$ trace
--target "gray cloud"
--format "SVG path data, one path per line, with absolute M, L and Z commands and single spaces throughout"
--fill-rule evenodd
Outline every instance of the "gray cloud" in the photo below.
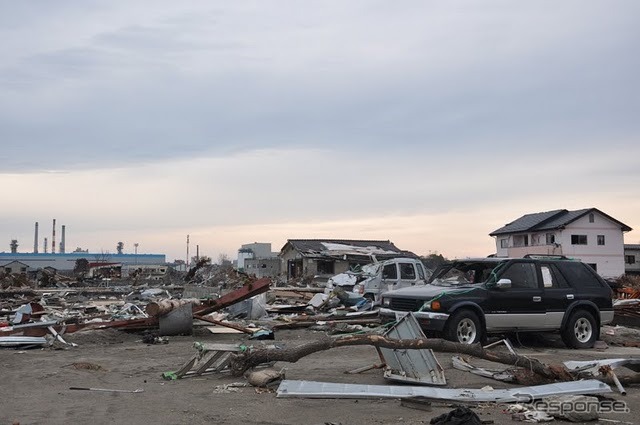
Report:
M 463 9 L 452 3 L 426 5 L 421 2 L 407 2 L 391 7 L 382 3 L 326 3 L 302 7 L 293 3 L 255 3 L 240 6 L 223 3 L 196 13 L 169 3 L 160 3 L 153 19 L 145 17 L 133 2 L 131 19 L 125 17 L 127 9 L 111 10 L 105 23 L 93 32 L 83 29 L 83 38 L 64 37 L 52 44 L 40 30 L 47 25 L 33 8 L 4 6 L 4 12 L 22 15 L 26 24 L 9 28 L 31 48 L 22 54 L 9 50 L 9 60 L 0 75 L 0 133 L 3 147 L 0 157 L 0 172 L 107 167 L 172 158 L 223 155 L 250 149 L 317 146 L 356 152 L 363 149 L 393 149 L 430 155 L 463 150 L 476 153 L 507 152 L 517 155 L 546 149 L 565 150 L 614 144 L 625 145 L 637 138 L 640 126 L 635 116 L 640 106 L 640 87 L 635 76 L 640 60 L 634 53 L 640 33 L 633 18 L 640 10 L 636 2 L 621 2 L 616 9 L 605 3 L 530 2 L 525 5 L 501 2 Z M 90 3 L 80 11 L 68 9 L 55 12 L 59 18 L 66 18 L 73 35 L 75 22 L 100 23 Z M 24 156 L 25 148 L 37 155 Z

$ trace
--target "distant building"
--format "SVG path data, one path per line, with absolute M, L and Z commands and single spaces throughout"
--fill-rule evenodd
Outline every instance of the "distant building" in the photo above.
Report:
M 289 239 L 280 251 L 281 267 L 282 273 L 286 274 L 286 280 L 308 276 L 329 277 L 346 271 L 356 266 L 397 257 L 405 257 L 418 258 L 413 252 L 401 250 L 388 240 L 384 241 L 368 240 Z
M 640 275 L 640 244 L 624 244 L 624 254 L 625 274 L 633 274 Z
M 572 211 L 563 209 L 537 213 L 527 214 L 490 233 L 496 240 L 497 257 L 522 257 L 527 254 L 546 255 L 562 255 L 580 260 L 588 264 L 603 277 L 617 277 L 625 273 L 623 233 L 633 229 L 623 223 L 595 208 L 590 208 Z
M 123 267 L 122 272 L 122 277 L 131 277 L 132 273 L 136 273 L 137 277 L 142 280 L 162 280 L 167 273 L 169 266 L 162 264 L 140 264 L 136 265 L 130 265 Z
M 236 266 L 237 270 L 245 270 L 246 266 L 245 264 L 246 260 L 251 259 L 268 259 L 277 257 L 278 254 L 271 251 L 271 243 L 259 243 L 256 242 L 248 244 L 243 244 L 238 251 Z
M 244 270 L 247 274 L 254 275 L 258 278 L 275 278 L 279 276 L 281 268 L 281 263 L 280 259 L 276 257 L 277 258 L 251 259 L 246 259 L 244 264 L 245 266 Z
M 7 274 L 24 274 L 26 275 L 29 269 L 28 265 L 20 261 L 11 261 L 7 263 L 3 264 L 0 259 L 1 269 Z
M 122 263 L 104 262 L 95 262 L 87 264 L 89 269 L 87 273 L 86 277 L 91 278 L 122 278 Z

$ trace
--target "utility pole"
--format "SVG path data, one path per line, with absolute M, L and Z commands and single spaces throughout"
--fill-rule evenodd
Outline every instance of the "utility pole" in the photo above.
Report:
M 137 242 L 135 243 L 134 244 L 135 261 L 135 265 L 137 266 L 138 261 L 137 256 L 137 252 L 139 244 Z

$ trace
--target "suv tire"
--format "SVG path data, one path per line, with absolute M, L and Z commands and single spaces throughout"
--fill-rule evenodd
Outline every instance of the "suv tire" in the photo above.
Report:
M 563 341 L 567 347 L 578 349 L 592 348 L 599 335 L 597 323 L 593 316 L 590 312 L 581 309 L 572 313 L 563 330 L 562 331 L 562 337 Z
M 446 339 L 454 342 L 466 344 L 474 344 L 480 342 L 483 338 L 483 331 L 477 314 L 472 311 L 466 309 L 455 312 L 449 319 L 445 328 L 444 334 Z

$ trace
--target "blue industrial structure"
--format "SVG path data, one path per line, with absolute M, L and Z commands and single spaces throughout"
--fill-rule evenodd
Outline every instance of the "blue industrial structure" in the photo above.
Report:
M 13 261 L 19 261 L 27 265 L 31 271 L 47 267 L 52 267 L 60 271 L 73 270 L 77 259 L 85 259 L 90 262 L 107 262 L 120 263 L 124 266 L 149 265 L 161 265 L 166 263 L 166 256 L 163 254 L 120 254 L 79 252 L 61 253 L 14 253 L 0 252 L 0 266 Z

